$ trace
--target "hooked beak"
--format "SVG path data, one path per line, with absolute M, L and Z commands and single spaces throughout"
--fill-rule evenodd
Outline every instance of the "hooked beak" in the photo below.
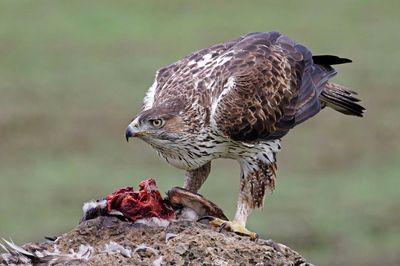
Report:
M 130 123 L 126 129 L 125 134 L 125 136 L 128 143 L 130 137 L 138 137 L 144 135 L 145 132 L 141 131 L 137 122 L 135 121 L 134 120 L 131 124 Z

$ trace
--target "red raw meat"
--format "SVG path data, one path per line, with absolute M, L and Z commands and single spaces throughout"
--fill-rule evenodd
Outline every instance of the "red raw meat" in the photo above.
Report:
M 139 191 L 134 191 L 133 187 L 129 187 L 118 189 L 113 194 L 106 196 L 107 204 L 107 209 L 109 213 L 112 210 L 117 210 L 124 214 L 124 216 L 134 222 L 139 219 L 146 218 L 156 217 L 170 220 L 175 218 L 175 213 L 172 207 L 164 201 L 157 187 L 154 179 L 148 179 L 139 183 Z

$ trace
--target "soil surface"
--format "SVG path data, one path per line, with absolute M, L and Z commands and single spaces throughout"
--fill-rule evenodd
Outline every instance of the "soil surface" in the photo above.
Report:
M 53 241 L 49 240 L 42 243 L 31 243 L 23 245 L 23 249 L 35 255 L 33 256 L 24 256 L 14 253 L 13 257 L 10 253 L 0 256 L 0 263 L 40 263 L 56 265 L 201 265 L 310 265 L 297 253 L 284 245 L 276 243 L 270 240 L 262 240 L 252 241 L 246 237 L 242 237 L 230 232 L 225 232 L 220 233 L 209 225 L 196 222 L 179 221 L 171 223 L 166 227 L 150 226 L 123 221 L 115 217 L 104 216 L 84 222 L 69 232 L 64 234 Z

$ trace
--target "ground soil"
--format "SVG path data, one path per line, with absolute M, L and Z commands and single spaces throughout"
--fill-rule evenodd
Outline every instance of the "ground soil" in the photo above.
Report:
M 122 221 L 115 217 L 98 217 L 84 222 L 69 232 L 62 235 L 55 240 L 35 244 L 31 243 L 21 246 L 31 252 L 38 250 L 46 250 L 53 251 L 56 247 L 60 253 L 71 253 L 71 249 L 77 251 L 82 244 L 93 248 L 89 256 L 85 259 L 80 260 L 62 261 L 62 265 L 303 265 L 310 265 L 297 253 L 284 245 L 261 239 L 254 241 L 230 232 L 219 233 L 217 229 L 211 227 L 207 224 L 183 221 L 171 223 L 168 227 L 150 227 L 145 225 Z M 105 252 L 106 244 L 110 244 L 110 240 L 117 243 L 129 252 L 125 255 L 123 251 Z M 57 264 L 57 260 L 53 260 L 53 264 Z

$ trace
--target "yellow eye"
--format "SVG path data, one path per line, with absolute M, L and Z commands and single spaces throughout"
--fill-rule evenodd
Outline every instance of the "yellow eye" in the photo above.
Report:
M 161 119 L 154 119 L 150 120 L 151 125 L 156 128 L 160 128 L 164 125 L 164 121 Z

